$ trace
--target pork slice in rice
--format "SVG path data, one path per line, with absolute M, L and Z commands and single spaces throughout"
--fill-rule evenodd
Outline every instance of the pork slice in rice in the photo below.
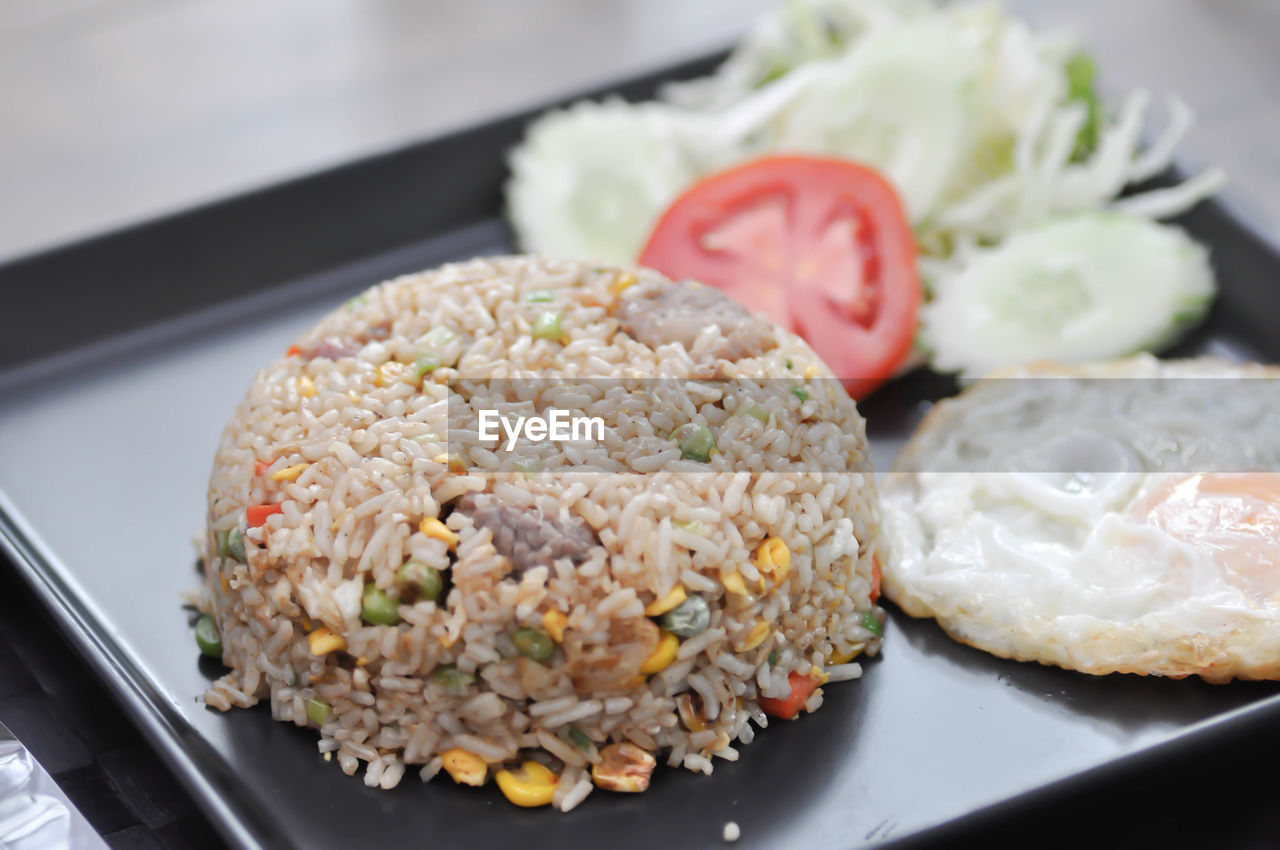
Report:
M 536 566 L 550 567 L 558 558 L 567 558 L 576 565 L 585 561 L 591 548 L 600 544 L 597 537 L 581 518 L 563 511 L 556 515 L 548 515 L 541 508 L 513 505 L 490 493 L 468 493 L 458 500 L 455 510 L 469 517 L 477 527 L 490 530 L 495 550 L 511 562 L 513 572 L 519 575 Z
M 697 339 L 707 327 L 717 327 L 722 337 L 710 347 L 697 353 L 712 359 L 736 360 L 760 355 L 776 347 L 772 326 L 767 321 L 753 316 L 742 307 L 719 291 L 693 281 L 681 281 L 671 285 L 648 289 L 634 296 L 622 298 L 614 311 L 621 331 L 654 349 L 675 342 L 692 353 L 696 350 Z

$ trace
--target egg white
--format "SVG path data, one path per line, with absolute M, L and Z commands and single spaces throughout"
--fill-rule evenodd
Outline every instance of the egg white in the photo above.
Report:
M 1206 359 L 1162 362 L 1147 356 L 1071 369 L 1039 365 L 993 377 L 934 407 L 904 451 L 881 493 L 887 558 L 884 570 L 884 593 L 913 617 L 934 617 L 954 638 L 1003 657 L 1032 660 L 1094 674 L 1121 672 L 1179 677 L 1197 674 L 1209 680 L 1280 678 L 1280 369 Z

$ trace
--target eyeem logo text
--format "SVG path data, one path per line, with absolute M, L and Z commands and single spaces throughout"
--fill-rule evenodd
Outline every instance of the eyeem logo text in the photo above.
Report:
M 514 427 L 510 417 L 504 417 L 497 410 L 485 409 L 478 411 L 479 437 L 481 441 L 501 442 L 503 433 L 506 437 L 504 451 L 511 452 L 521 437 L 531 442 L 592 440 L 601 441 L 604 437 L 604 420 L 599 417 L 575 416 L 565 409 L 549 408 L 545 416 L 518 416 L 514 418 Z

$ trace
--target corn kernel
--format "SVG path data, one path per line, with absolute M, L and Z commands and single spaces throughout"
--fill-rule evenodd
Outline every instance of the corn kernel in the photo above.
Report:
M 499 770 L 495 775 L 495 781 L 506 798 L 513 804 L 523 807 L 535 807 L 551 804 L 559 779 L 557 775 L 539 762 L 530 760 L 524 762 L 520 768 Z
M 481 757 L 461 748 L 453 748 L 441 753 L 442 766 L 457 783 L 475 786 L 480 786 L 484 784 L 487 772 L 487 765 Z
M 378 367 L 375 379 L 375 384 L 380 387 L 386 387 L 404 379 L 407 370 L 405 364 L 395 361 L 387 361 Z
M 317 395 L 317 391 L 313 381 L 309 376 L 303 376 L 298 379 L 297 387 L 299 395 L 306 398 L 310 398 Z
M 345 639 L 339 635 L 334 634 L 326 627 L 322 627 L 308 634 L 309 649 L 313 656 L 322 656 L 334 651 L 345 650 L 347 645 Z
M 679 645 L 679 640 L 677 636 L 664 630 L 661 634 L 658 646 L 648 659 L 641 665 L 640 672 L 645 675 L 650 675 L 659 672 L 669 666 L 675 658 Z
M 743 596 L 747 595 L 747 590 L 742 575 L 735 570 L 732 572 L 721 576 L 721 581 L 726 590 L 732 594 Z
M 367 665 L 368 661 L 367 657 L 363 656 L 359 656 L 355 663 L 357 667 L 363 667 Z
M 816 665 L 812 665 L 809 676 L 818 680 L 819 686 L 824 685 L 828 682 L 829 677 L 822 668 Z
M 768 575 L 776 584 L 784 580 L 789 572 L 790 564 L 790 551 L 784 541 L 776 537 L 769 537 L 757 549 L 755 557 L 755 564 L 763 575 Z
M 542 626 L 556 643 L 562 643 L 565 629 L 567 626 L 567 616 L 562 612 L 558 610 L 549 610 L 542 617 Z
M 271 480 L 279 482 L 284 481 L 295 481 L 310 464 L 309 463 L 301 463 L 289 466 L 273 472 L 270 476 Z
M 815 364 L 810 364 L 806 366 L 803 374 L 806 379 L 812 379 L 818 375 L 819 371 Z
M 683 586 L 677 585 L 665 596 L 656 600 L 644 609 L 644 614 L 649 617 L 659 616 L 677 607 L 687 599 L 687 594 Z
M 766 622 L 760 621 L 752 629 L 741 643 L 735 648 L 739 652 L 747 652 L 756 648 L 763 642 L 770 632 L 770 627 Z
M 624 272 L 616 277 L 614 281 L 609 285 L 608 290 L 611 295 L 618 295 L 628 288 L 636 284 L 638 281 L 635 275 L 628 272 Z
M 429 517 L 422 520 L 419 527 L 420 531 L 429 538 L 443 541 L 451 548 L 457 544 L 458 536 L 436 517 Z
M 835 651 L 829 658 L 829 665 L 839 665 L 848 663 L 860 654 L 861 650 L 857 647 L 846 652 Z

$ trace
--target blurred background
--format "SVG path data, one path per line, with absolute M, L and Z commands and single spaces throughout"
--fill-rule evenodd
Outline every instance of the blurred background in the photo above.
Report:
M 470 0 L 466 3 L 422 0 L 13 0 L 0 5 L 0 257 L 19 254 L 366 155 L 725 47 L 771 0 Z M 1214 160 L 1230 173 L 1229 193 L 1276 234 L 1280 229 L 1280 69 L 1280 3 L 1265 0 L 1012 0 L 1011 6 L 1039 24 L 1073 27 L 1096 54 L 1103 91 L 1146 85 L 1156 93 L 1176 89 L 1197 112 L 1198 120 L 1183 150 L 1194 164 Z
M 726 47 L 771 0 L 433 0 L 9 0 L 0 4 L 0 259 L 20 255 L 348 161 Z M 1076 29 L 1096 56 L 1104 92 L 1147 86 L 1157 94 L 1174 89 L 1197 111 L 1198 121 L 1182 149 L 1189 166 L 1217 163 L 1229 172 L 1228 203 L 1261 229 L 1280 236 L 1280 1 L 1259 0 L 1010 0 L 1010 5 L 1038 24 Z M 25 740 L 114 847 L 218 846 L 208 824 L 4 568 L 0 570 L 0 716 Z M 1159 774 L 1126 774 L 990 826 L 987 840 L 1034 833 L 1041 846 L 1274 846 L 1280 830 L 1270 785 L 1253 785 L 1252 769 L 1280 757 L 1279 732 L 1172 765 Z M 48 723 L 58 715 L 72 734 Z

